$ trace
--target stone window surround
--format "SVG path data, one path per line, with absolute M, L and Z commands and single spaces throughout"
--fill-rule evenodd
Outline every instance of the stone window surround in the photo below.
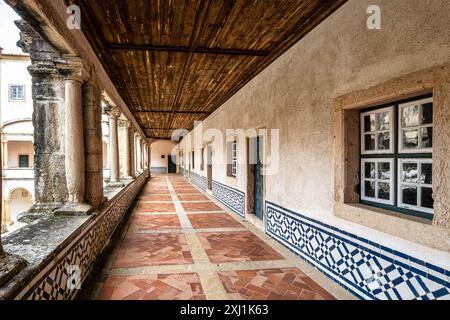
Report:
M 446 145 L 450 139 L 450 63 L 413 72 L 384 82 L 369 88 L 351 92 L 336 98 L 333 118 L 334 128 L 334 189 L 334 216 L 346 220 L 426 246 L 440 250 L 446 251 L 450 250 L 450 193 L 449 146 Z M 356 187 L 359 183 L 360 161 L 360 110 L 366 108 L 389 103 L 431 93 L 433 94 L 435 109 L 433 119 L 435 131 L 433 157 L 433 172 L 435 207 L 435 215 L 432 221 L 378 208 L 360 204 Z

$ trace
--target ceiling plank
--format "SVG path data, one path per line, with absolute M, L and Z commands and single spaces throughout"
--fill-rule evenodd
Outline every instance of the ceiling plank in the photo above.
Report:
M 191 53 L 195 53 L 220 55 L 243 56 L 256 56 L 265 57 L 271 53 L 267 50 L 250 50 L 240 49 L 208 48 L 201 48 L 197 47 L 193 48 L 186 47 L 164 46 L 158 46 L 149 44 L 145 45 L 125 44 L 117 44 L 109 43 L 105 46 L 110 50 L 133 51 L 157 51 L 168 52 Z

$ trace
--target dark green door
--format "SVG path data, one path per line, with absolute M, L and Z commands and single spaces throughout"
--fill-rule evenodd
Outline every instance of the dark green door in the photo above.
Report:
M 176 157 L 174 156 L 169 155 L 168 158 L 168 173 L 176 173 L 177 169 L 176 166 Z
M 254 213 L 259 219 L 263 219 L 263 204 L 264 190 L 262 169 L 263 169 L 262 165 L 263 145 L 263 137 L 256 137 L 255 149 L 256 155 L 255 153 L 254 174 Z

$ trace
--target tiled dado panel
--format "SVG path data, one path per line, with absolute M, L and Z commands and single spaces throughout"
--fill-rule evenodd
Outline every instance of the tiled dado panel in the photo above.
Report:
M 166 174 L 168 171 L 167 167 L 151 167 L 151 173 L 158 174 Z
M 194 172 L 191 172 L 191 181 L 197 186 L 203 190 L 206 190 L 207 185 L 207 181 L 206 178 Z
M 148 173 L 144 173 L 124 189 L 118 193 L 102 211 L 97 216 L 93 216 L 88 225 L 81 230 L 79 235 L 75 235 L 74 240 L 67 246 L 62 249 L 51 263 L 45 266 L 40 266 L 41 272 L 35 276 L 27 287 L 15 297 L 15 299 L 38 300 L 67 300 L 75 298 L 78 291 L 72 287 L 68 285 L 69 277 L 74 280 L 73 275 L 79 275 L 79 279 L 83 282 L 89 273 L 92 266 L 96 259 L 107 244 L 109 239 L 140 190 L 148 177 Z M 80 270 L 74 270 L 72 266 L 77 266 Z
M 266 202 L 266 210 L 267 214 L 266 231 L 269 235 L 315 266 L 335 281 L 362 299 L 386 300 L 437 299 L 450 299 L 449 271 L 373 242 L 283 208 L 270 202 Z
M 245 217 L 245 193 L 239 190 L 230 187 L 220 183 L 216 181 L 213 181 L 212 190 L 214 197 L 226 206 L 236 213 L 242 217 Z

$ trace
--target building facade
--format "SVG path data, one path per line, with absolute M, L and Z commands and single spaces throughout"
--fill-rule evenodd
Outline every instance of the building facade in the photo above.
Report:
M 24 224 L 17 221 L 18 215 L 30 209 L 34 200 L 34 166 L 33 129 L 32 118 L 33 106 L 31 80 L 27 68 L 31 63 L 28 55 L 21 55 L 0 53 L 0 106 L 2 149 L 3 184 L 2 193 L 3 204 L 2 209 L 2 219 L 5 231 L 15 230 Z

